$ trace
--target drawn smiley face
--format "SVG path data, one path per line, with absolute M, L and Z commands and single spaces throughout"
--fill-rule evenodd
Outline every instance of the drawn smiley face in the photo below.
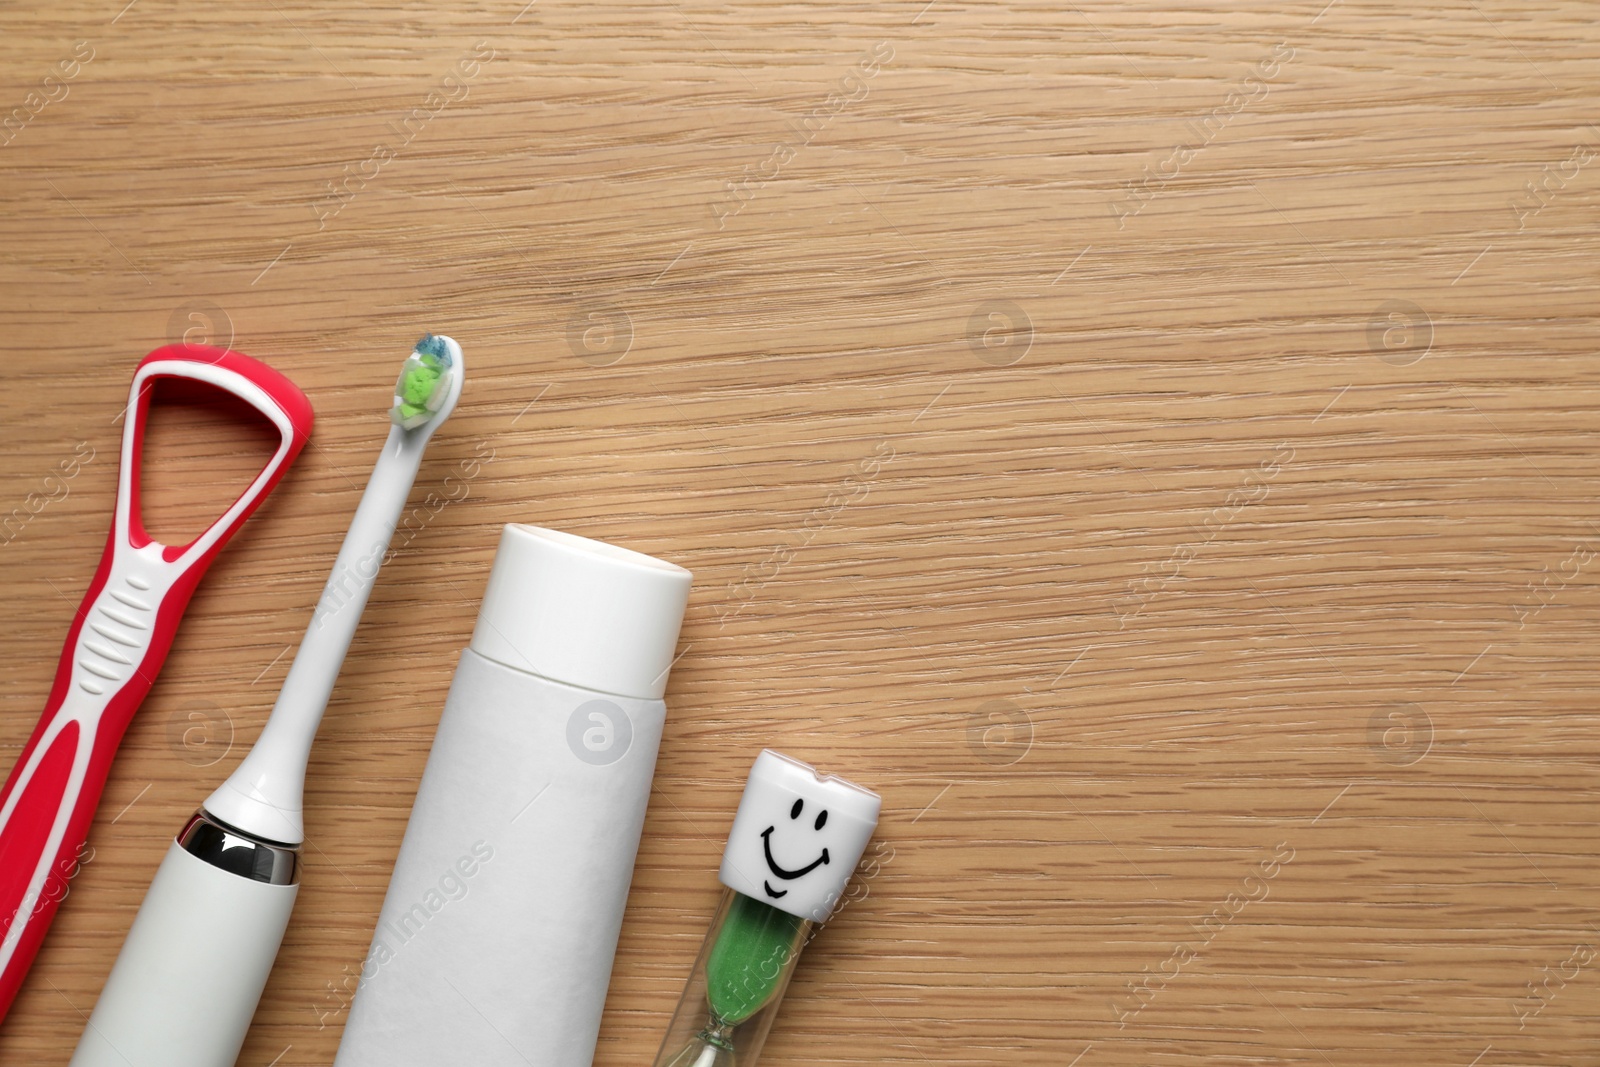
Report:
M 819 867 L 830 864 L 829 849 L 824 845 L 816 858 L 803 866 L 792 869 L 786 868 L 779 863 L 773 854 L 772 838 L 779 825 L 774 823 L 761 832 L 764 856 L 768 871 L 780 881 L 792 881 L 803 877 Z M 798 823 L 805 810 L 805 802 L 803 797 L 795 800 L 790 809 L 789 816 L 791 823 Z M 828 821 L 828 811 L 823 807 L 811 822 L 813 832 L 821 834 Z M 763 886 L 768 898 L 779 899 L 789 894 L 787 889 L 775 889 L 769 880 L 764 880 Z

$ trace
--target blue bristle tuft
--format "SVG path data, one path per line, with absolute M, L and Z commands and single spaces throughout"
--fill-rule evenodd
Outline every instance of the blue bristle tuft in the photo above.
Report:
M 447 345 L 443 339 L 434 335 L 427 334 L 415 345 L 415 351 L 421 354 L 433 356 L 447 366 L 452 362 Z

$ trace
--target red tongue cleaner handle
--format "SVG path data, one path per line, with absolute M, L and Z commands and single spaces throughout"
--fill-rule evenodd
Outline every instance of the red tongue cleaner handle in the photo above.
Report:
M 309 401 L 286 377 L 250 357 L 225 349 L 181 344 L 161 347 L 142 359 L 135 372 L 124 424 L 114 519 L 99 566 L 72 623 L 44 712 L 0 793 L 0 1020 L 6 1015 L 74 874 L 117 746 L 163 664 L 188 601 L 211 561 L 275 486 L 308 440 L 314 418 Z M 281 436 L 273 456 L 235 502 L 206 530 L 185 546 L 167 546 L 151 539 L 140 520 L 139 487 L 142 446 L 153 383 L 159 377 L 205 383 L 241 399 L 269 419 Z

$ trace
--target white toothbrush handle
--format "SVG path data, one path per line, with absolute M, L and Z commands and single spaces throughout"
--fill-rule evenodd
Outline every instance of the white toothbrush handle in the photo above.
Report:
M 242 764 L 204 803 L 205 809 L 228 823 L 278 841 L 297 844 L 303 840 L 302 814 L 299 806 L 310 749 L 334 685 L 418 473 L 427 437 L 395 428 L 390 433 L 360 501 L 306 633 L 298 649 L 266 727 Z M 283 798 L 295 798 L 295 806 L 289 810 Z
M 286 678 L 271 723 L 274 728 L 304 736 L 307 748 L 328 700 L 417 475 L 427 442 L 398 428 L 392 428 L 353 517 L 304 640 Z M 276 714 L 278 709 L 293 709 L 299 722 Z
M 234 1067 L 288 923 L 299 885 L 276 885 L 253 880 L 209 864 L 173 842 L 157 873 L 71 1061 L 71 1067 Z

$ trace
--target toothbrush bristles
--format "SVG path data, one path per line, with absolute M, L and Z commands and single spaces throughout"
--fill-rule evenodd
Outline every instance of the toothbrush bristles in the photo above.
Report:
M 443 338 L 427 333 L 417 344 L 403 365 L 395 389 L 391 417 L 396 424 L 407 430 L 423 425 L 439 410 L 450 394 L 453 360 L 448 346 Z

